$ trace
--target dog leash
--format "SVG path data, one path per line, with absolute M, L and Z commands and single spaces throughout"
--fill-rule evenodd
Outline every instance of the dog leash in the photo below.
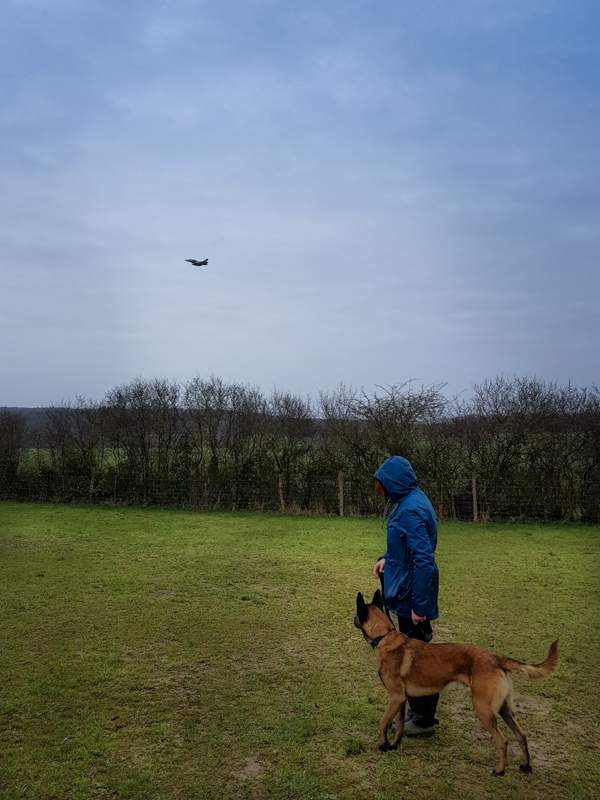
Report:
M 381 592 L 384 609 L 386 615 L 394 627 L 395 630 L 395 626 L 390 614 L 385 595 L 384 580 L 384 573 L 383 569 L 379 574 L 381 588 Z M 382 528 L 385 524 L 387 519 L 391 514 L 396 503 L 393 503 L 390 498 L 386 496 L 386 498 L 382 518 Z
M 388 618 L 394 627 L 395 630 L 395 626 L 389 611 L 389 609 L 386 601 L 384 583 L 384 574 L 382 570 L 379 574 L 381 589 L 381 594 L 385 613 Z

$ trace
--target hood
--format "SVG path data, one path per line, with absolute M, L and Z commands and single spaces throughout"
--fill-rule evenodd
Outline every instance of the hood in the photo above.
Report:
M 409 461 L 401 456 L 393 456 L 384 461 L 374 474 L 374 478 L 380 482 L 384 489 L 389 499 L 394 502 L 397 502 L 418 486 L 415 473 Z

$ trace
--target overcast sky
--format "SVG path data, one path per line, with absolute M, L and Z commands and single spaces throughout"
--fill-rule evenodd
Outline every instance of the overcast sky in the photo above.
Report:
M 100 398 L 108 388 L 137 376 L 180 378 L 208 374 L 313 395 L 342 381 L 366 388 L 413 378 L 419 383 L 447 382 L 449 392 L 464 392 L 484 377 L 520 374 L 585 385 L 599 382 L 600 278 L 600 3 L 583 0 L 438 0 L 302 0 L 218 0 L 0 0 L 0 166 L 3 188 L 0 194 L 0 405 L 43 405 L 79 394 Z M 187 257 L 210 258 L 206 271 L 189 267 Z

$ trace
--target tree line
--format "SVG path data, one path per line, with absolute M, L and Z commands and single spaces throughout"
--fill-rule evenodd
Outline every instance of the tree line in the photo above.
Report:
M 476 385 L 469 399 L 448 398 L 442 385 L 416 387 L 411 383 L 385 386 L 369 392 L 343 385 L 314 399 L 276 390 L 267 396 L 258 388 L 211 377 L 179 383 L 163 379 L 135 380 L 109 391 L 101 403 L 81 398 L 46 410 L 42 426 L 32 431 L 20 410 L 0 409 L 0 497 L 71 502 L 148 504 L 224 510 L 255 509 L 338 513 L 341 490 L 346 513 L 365 514 L 378 512 L 371 475 L 384 458 L 394 453 L 410 458 L 419 479 L 441 517 L 472 518 L 474 479 L 480 518 L 522 518 L 600 522 L 600 389 L 559 385 L 533 378 L 495 378 Z

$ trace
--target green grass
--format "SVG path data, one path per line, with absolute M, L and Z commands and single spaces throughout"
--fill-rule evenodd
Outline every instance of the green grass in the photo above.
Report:
M 521 659 L 541 661 L 552 638 L 560 637 L 562 661 L 556 674 L 541 683 L 515 678 L 518 715 L 529 737 L 535 773 L 525 777 L 517 772 L 518 752 L 511 739 L 508 775 L 493 779 L 494 752 L 486 735 L 479 732 L 464 687 L 450 687 L 441 698 L 439 731 L 431 741 L 405 741 L 398 753 L 380 754 L 376 748 L 376 723 L 385 706 L 385 694 L 375 671 L 372 653 L 352 624 L 356 592 L 375 589 L 369 570 L 385 539 L 378 521 L 67 507 L 0 503 L 0 797 L 57 800 L 168 800 L 172 799 L 381 800 L 389 798 L 590 798 L 598 796 L 600 741 L 598 721 L 600 529 L 570 526 L 443 524 L 440 531 L 441 617 L 435 628 L 438 639 L 476 642 Z

